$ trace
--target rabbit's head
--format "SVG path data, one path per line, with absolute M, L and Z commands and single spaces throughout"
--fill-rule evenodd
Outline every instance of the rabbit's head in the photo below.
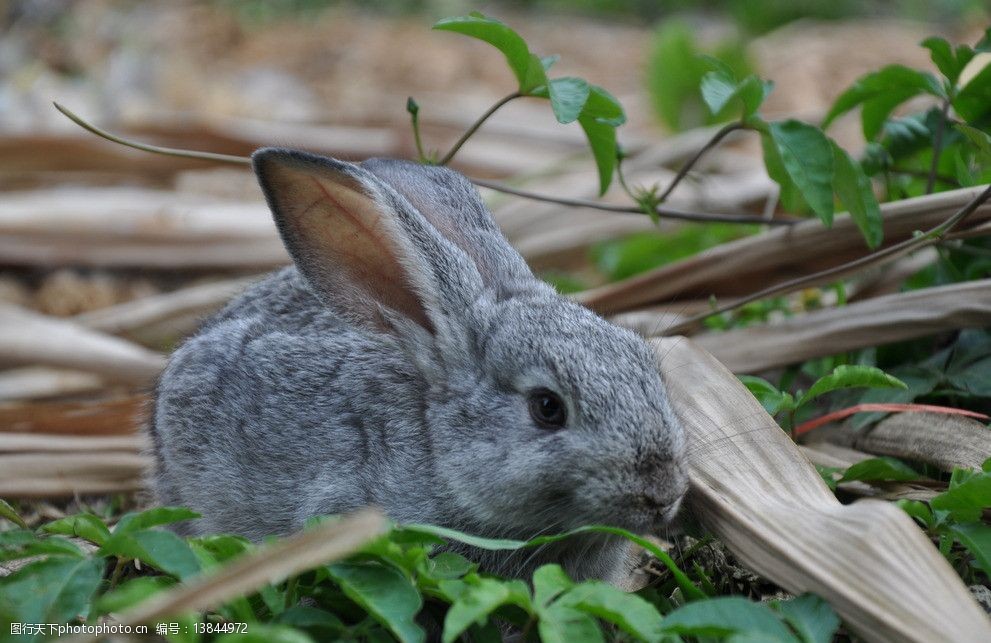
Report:
M 668 404 L 654 355 L 642 339 L 561 296 L 536 278 L 500 233 L 470 181 L 449 169 L 378 159 L 354 165 L 292 151 L 264 148 L 253 156 L 255 168 L 289 252 L 315 294 L 338 315 L 405 352 L 424 381 L 424 400 L 402 402 L 423 414 L 424 429 L 416 438 L 430 455 L 429 462 L 411 462 L 410 484 L 429 484 L 447 523 L 493 535 L 524 537 L 540 532 L 599 522 L 644 532 L 669 522 L 688 485 L 683 465 L 684 437 Z M 381 390 L 382 404 L 397 403 Z M 349 391 L 348 395 L 370 395 L 369 391 Z

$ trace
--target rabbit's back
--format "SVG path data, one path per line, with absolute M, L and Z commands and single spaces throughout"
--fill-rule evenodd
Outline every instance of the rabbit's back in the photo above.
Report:
M 293 268 L 285 269 L 251 287 L 208 322 L 176 352 L 161 379 L 151 429 L 157 457 L 156 486 L 161 502 L 189 506 L 204 515 L 194 528 L 198 532 L 223 531 L 241 533 L 253 538 L 296 530 L 309 515 L 342 512 L 379 501 L 388 483 L 394 457 L 419 457 L 415 442 L 402 437 L 416 431 L 417 405 L 402 402 L 421 398 L 419 378 L 398 352 L 380 338 L 356 330 L 321 304 Z

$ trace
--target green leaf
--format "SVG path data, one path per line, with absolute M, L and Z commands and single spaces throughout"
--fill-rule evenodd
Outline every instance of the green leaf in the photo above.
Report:
M 422 598 L 408 578 L 392 567 L 370 561 L 359 563 L 338 563 L 327 567 L 328 573 L 340 586 L 345 595 L 364 609 L 403 643 L 420 642 L 425 641 L 425 632 L 413 619 L 422 607 Z
M 115 526 L 113 531 L 114 535 L 130 533 L 152 527 L 172 524 L 201 517 L 198 513 L 184 507 L 156 507 L 145 511 L 128 513 L 121 517 Z
M 931 508 L 937 512 L 948 512 L 957 522 L 971 522 L 979 520 L 985 508 L 991 507 L 991 474 L 984 472 L 973 476 L 968 479 L 933 498 L 930 502 Z
M 598 643 L 604 641 L 601 629 L 594 618 L 578 610 L 564 606 L 551 605 L 551 607 L 542 611 L 538 623 L 538 632 L 542 643 Z
M 187 541 L 190 546 L 201 562 L 201 567 L 207 567 L 226 562 L 253 548 L 252 543 L 245 538 L 234 535 L 222 534 L 193 538 Z
M 764 379 L 759 377 L 747 375 L 741 375 L 737 377 L 757 399 L 769 414 L 773 416 L 783 410 L 790 410 L 790 406 L 793 401 L 792 396 L 788 393 L 781 391 L 771 383 Z
M 585 106 L 590 94 L 590 87 L 587 81 L 580 78 L 569 77 L 551 79 L 547 86 L 552 109 L 559 123 L 566 124 L 577 120 Z
M 986 575 L 991 579 L 991 527 L 981 522 L 969 522 L 949 526 L 951 531 L 959 542 L 969 551 Z
M 647 641 L 659 641 L 663 634 L 662 617 L 654 606 L 642 598 L 634 594 L 629 594 L 605 583 L 594 581 L 589 581 L 575 587 L 559 598 L 557 603 L 592 615 L 615 625 L 631 635 Z
M 964 85 L 952 102 L 953 107 L 957 114 L 965 121 L 972 124 L 976 123 L 991 112 L 991 64 L 987 64 Z
M 700 90 L 702 97 L 713 116 L 719 116 L 736 95 L 738 85 L 736 81 L 720 71 L 712 71 L 703 76 L 700 86 Z
M 590 85 L 582 79 L 566 77 L 552 80 L 546 86 L 536 89 L 533 95 L 550 98 L 556 118 L 562 123 L 569 123 L 577 119 L 585 133 L 597 165 L 600 181 L 600 194 L 604 194 L 611 182 L 617 158 L 617 148 L 615 128 L 625 123 L 625 114 L 619 102 L 606 90 L 598 86 Z
M 766 124 L 766 133 L 778 155 L 781 164 L 775 173 L 771 173 L 771 166 L 765 161 L 772 178 L 781 184 L 783 189 L 787 186 L 774 174 L 782 168 L 787 174 L 790 184 L 796 188 L 811 208 L 827 226 L 831 225 L 834 210 L 833 195 L 833 180 L 834 172 L 833 151 L 829 139 L 818 128 L 793 119 Z
M 715 68 L 733 80 L 746 77 L 753 71 L 743 43 L 740 39 L 726 40 L 710 50 L 712 56 L 699 55 L 702 50 L 695 44 L 695 28 L 684 20 L 670 19 L 662 21 L 652 41 L 646 66 L 647 88 L 655 112 L 659 118 L 669 129 L 677 131 L 719 121 L 719 118 L 708 116 L 699 91 L 703 77 Z
M 432 578 L 439 579 L 453 579 L 460 578 L 475 569 L 476 565 L 464 557 L 454 552 L 441 552 L 428 560 L 427 567 L 427 571 Z
M 813 594 L 806 593 L 791 600 L 775 603 L 774 606 L 798 635 L 803 643 L 831 643 L 840 623 L 840 619 L 826 601 Z
M 981 130 L 963 123 L 954 124 L 954 128 L 966 137 L 978 150 L 981 155 L 984 162 L 991 164 L 991 136 Z
M 714 223 L 680 227 L 661 233 L 651 232 L 637 233 L 615 240 L 601 242 L 592 246 L 591 253 L 595 266 L 613 281 L 623 279 L 674 261 L 689 257 L 719 244 L 741 238 L 757 231 L 756 226 Z
M 498 20 L 477 14 L 467 16 L 446 18 L 439 21 L 433 26 L 434 29 L 455 32 L 484 41 L 494 46 L 505 55 L 507 62 L 517 79 L 521 93 L 528 93 L 538 86 L 546 83 L 544 64 L 541 59 L 531 54 L 525 40 L 510 27 Z
M 795 640 L 787 628 L 766 605 L 749 601 L 738 597 L 719 597 L 708 600 L 690 603 L 680 607 L 666 616 L 663 625 L 666 632 L 688 635 L 705 636 L 727 636 L 734 633 L 755 632 L 761 633 L 768 642 L 791 642 Z
M 930 50 L 930 56 L 934 64 L 947 79 L 951 85 L 955 85 L 959 78 L 960 74 L 974 56 L 974 50 L 964 45 L 958 46 L 955 53 L 946 39 L 938 37 L 931 37 L 922 41 L 921 45 Z
M 672 20 L 663 22 L 653 39 L 647 65 L 647 83 L 654 110 L 662 122 L 674 131 L 703 123 L 688 121 L 700 110 L 695 109 L 700 78 L 706 73 L 708 65 L 699 58 L 694 42 L 692 27 L 683 21 Z
M 47 533 L 67 535 L 80 537 L 93 543 L 102 546 L 110 535 L 109 530 L 101 519 L 93 514 L 81 513 L 56 520 L 41 526 L 39 530 Z
M 617 148 L 615 127 L 600 122 L 590 117 L 581 116 L 578 120 L 587 138 L 595 160 L 599 176 L 599 196 L 604 195 L 611 183 L 616 161 L 616 152 Z
M 155 594 L 174 585 L 176 581 L 168 576 L 141 576 L 127 581 L 117 588 L 106 593 L 99 597 L 94 606 L 94 612 L 100 614 L 119 612 L 135 605 Z
M 231 633 L 222 635 L 216 639 L 216 643 L 314 643 L 314 639 L 301 631 L 291 627 L 280 625 L 253 623 L 246 633 Z
M 865 238 L 868 246 L 872 249 L 877 248 L 883 239 L 883 227 L 880 209 L 870 180 L 864 172 L 862 166 L 834 142 L 832 142 L 834 157 L 834 190 Z
M 200 563 L 187 542 L 172 532 L 148 529 L 139 531 L 126 531 L 120 534 L 115 532 L 100 549 L 98 553 L 102 556 L 110 555 L 141 560 L 149 565 L 181 580 L 187 579 L 200 571 Z
M 547 564 L 540 567 L 533 573 L 534 601 L 538 607 L 545 607 L 560 595 L 575 586 L 574 582 L 558 564 Z
M 926 503 L 915 500 L 901 499 L 894 502 L 910 516 L 920 521 L 925 528 L 932 528 L 935 524 L 935 518 L 930 508 Z
M 589 85 L 590 92 L 581 116 L 595 119 L 601 123 L 615 127 L 623 125 L 626 121 L 626 116 L 621 104 L 610 92 L 597 85 Z
M 808 204 L 786 170 L 781 156 L 772 138 L 765 128 L 761 130 L 761 140 L 763 156 L 766 170 L 770 178 L 779 184 L 779 199 L 787 211 L 800 212 L 810 209 Z
M 3 611 L 22 623 L 41 623 L 62 624 L 88 613 L 91 599 L 102 579 L 104 561 L 99 558 L 75 558 L 53 557 L 31 563 L 5 577 L 0 578 L 0 594 L 4 597 Z
M 625 123 L 626 116 L 618 100 L 602 87 L 591 85 L 589 95 L 578 121 L 586 135 L 595 159 L 600 179 L 600 196 L 607 191 L 611 182 L 617 158 L 617 142 L 615 128 Z
M 700 89 L 702 97 L 713 116 L 719 120 L 731 116 L 729 109 L 736 100 L 739 114 L 732 114 L 744 120 L 754 115 L 773 87 L 772 83 L 763 81 L 753 74 L 739 82 L 723 70 L 708 72 L 702 79 Z
M 84 552 L 73 542 L 56 536 L 44 538 L 39 538 L 33 531 L 21 529 L 15 529 L 0 532 L 0 561 L 17 560 L 38 556 L 48 555 L 53 556 L 68 556 L 78 558 L 85 557 Z
M 926 93 L 939 97 L 944 97 L 944 91 L 938 80 L 931 74 L 908 68 L 901 65 L 890 65 L 878 71 L 867 74 L 859 79 L 835 101 L 822 123 L 822 128 L 826 129 L 838 117 L 859 105 L 863 105 L 862 122 L 865 139 L 874 140 L 893 109 L 910 98 L 922 93 Z
M 940 37 L 928 37 L 919 44 L 924 47 L 930 50 L 930 56 L 933 62 L 936 66 L 951 82 L 955 82 L 960 70 L 956 68 L 956 61 L 950 44 L 944 39 Z
M 889 457 L 880 457 L 867 459 L 850 466 L 838 482 L 863 481 L 905 481 L 918 480 L 921 476 L 913 469 L 899 460 Z
M 273 621 L 278 624 L 291 626 L 305 631 L 320 640 L 335 640 L 343 638 L 343 634 L 347 632 L 347 626 L 334 614 L 325 610 L 304 605 L 296 605 L 281 612 Z
M 8 520 L 12 522 L 16 525 L 22 528 L 27 528 L 27 525 L 12 506 L 4 500 L 0 498 L 0 517 Z
M 514 550 L 526 547 L 534 547 L 561 541 L 579 534 L 594 533 L 604 533 L 622 537 L 638 545 L 656 557 L 672 574 L 685 596 L 690 600 L 705 599 L 706 595 L 697 587 L 690 580 L 667 553 L 653 542 L 620 528 L 601 525 L 587 525 L 558 535 L 542 536 L 527 541 L 481 538 L 450 529 L 433 525 L 415 524 L 402 527 L 407 531 L 414 531 L 438 536 L 448 540 L 452 540 L 490 551 Z
M 839 389 L 860 388 L 890 388 L 907 389 L 907 385 L 898 379 L 873 366 L 859 365 L 842 365 L 835 368 L 832 373 L 821 378 L 814 383 L 807 392 L 800 397 L 797 404 L 800 408 L 810 401 L 822 395 Z
M 493 611 L 505 603 L 510 598 L 510 589 L 502 581 L 486 578 L 477 578 L 474 583 L 468 584 L 465 589 L 449 608 L 445 617 L 443 629 L 443 643 L 450 643 L 454 641 L 474 623 L 483 624 Z
M 464 533 L 456 530 L 435 525 L 423 524 L 409 524 L 401 526 L 403 531 L 427 534 L 449 541 L 451 540 L 489 551 L 495 551 L 516 550 L 527 546 L 527 541 L 507 539 L 484 538 Z

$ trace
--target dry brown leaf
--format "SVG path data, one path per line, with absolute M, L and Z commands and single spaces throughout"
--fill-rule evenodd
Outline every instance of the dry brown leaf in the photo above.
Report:
M 149 396 L 141 394 L 119 398 L 80 402 L 27 402 L 0 404 L 0 432 L 70 435 L 134 435 L 141 418 L 141 414 L 150 403 Z
M 622 281 L 577 294 L 576 299 L 601 313 L 613 313 L 679 297 L 737 296 L 752 293 L 757 283 L 763 288 L 800 276 L 812 274 L 868 254 L 862 235 L 850 217 L 846 214 L 837 216 L 832 228 L 826 228 L 818 220 L 811 220 L 786 228 L 778 228 L 759 235 L 720 245 L 701 254 Z M 884 222 L 885 247 L 909 238 L 915 231 L 930 228 L 944 221 L 980 194 L 988 186 L 979 186 L 883 204 L 881 208 Z M 965 223 L 965 230 L 991 219 L 991 203 L 984 203 Z
M 843 442 L 869 453 L 898 457 L 934 465 L 949 472 L 955 467 L 980 469 L 984 461 L 991 457 L 991 431 L 982 423 L 970 418 L 936 413 L 895 413 L 864 432 L 848 429 L 843 432 Z M 827 438 L 833 441 L 842 438 L 834 433 Z
M 952 329 L 991 326 L 991 280 L 979 280 L 879 297 L 837 308 L 823 309 L 783 321 L 727 331 L 707 333 L 694 338 L 697 343 L 715 356 L 730 370 L 740 373 L 756 373 L 767 369 L 852 350 L 920 337 Z
M 24 367 L 0 371 L 0 402 L 12 400 L 25 400 L 53 398 L 92 392 L 104 388 L 105 384 L 102 379 L 93 374 L 63 369 L 56 369 L 45 367 Z
M 66 190 L 44 190 L 5 194 L 0 204 L 0 260 L 5 264 L 39 266 L 132 266 L 156 268 L 269 268 L 287 263 L 288 258 L 268 209 L 262 201 L 230 201 L 165 191 L 134 188 L 75 188 Z
M 2 305 L 0 309 L 0 363 L 5 366 L 40 365 L 71 369 L 92 373 L 111 381 L 129 384 L 146 384 L 152 381 L 165 366 L 166 357 L 125 340 L 88 329 L 72 322 L 45 316 L 11 305 Z
M 258 281 L 259 277 L 252 277 L 224 280 L 183 288 L 169 293 L 147 297 L 75 316 L 72 320 L 83 326 L 103 332 L 135 338 L 147 345 L 159 346 L 163 341 L 187 335 L 194 331 L 206 316 L 213 313 L 252 283 Z
M 991 623 L 951 567 L 904 512 L 889 503 L 868 500 L 841 506 L 806 458 L 740 382 L 712 356 L 683 337 L 653 341 L 673 406 L 689 436 L 690 510 L 748 566 L 793 593 L 812 591 L 829 601 L 850 628 L 867 641 L 991 641 Z

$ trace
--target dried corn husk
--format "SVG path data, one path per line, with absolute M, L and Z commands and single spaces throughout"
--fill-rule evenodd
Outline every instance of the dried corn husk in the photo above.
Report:
M 841 506 L 808 461 L 744 386 L 710 355 L 685 338 L 667 338 L 654 343 L 674 408 L 689 435 L 690 508 L 732 551 L 757 572 L 793 592 L 813 591 L 827 599 L 859 636 L 870 641 L 991 641 L 991 623 L 947 562 L 906 514 L 891 504 L 869 500 Z

